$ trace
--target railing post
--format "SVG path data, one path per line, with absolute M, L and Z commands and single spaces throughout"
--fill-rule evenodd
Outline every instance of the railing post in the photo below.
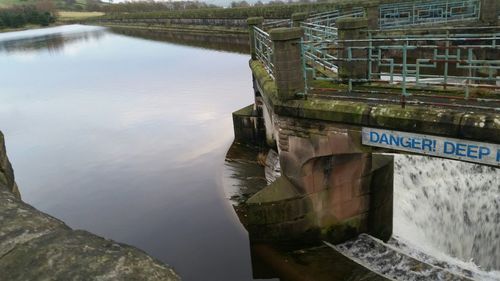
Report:
M 345 59 L 339 62 L 339 68 L 338 73 L 340 78 L 344 80 L 349 80 L 349 84 L 354 79 L 368 79 L 368 53 L 366 49 L 361 50 L 351 49 L 349 51 L 349 47 L 368 46 L 368 42 L 341 42 L 344 40 L 358 40 L 367 39 L 367 32 L 368 22 L 367 18 L 357 17 L 359 18 L 339 18 L 336 23 L 337 24 L 340 50 L 340 58 Z M 354 58 L 355 59 L 364 59 L 360 61 L 349 61 Z
M 292 19 L 292 27 L 300 27 L 302 22 L 306 20 L 308 16 L 308 14 L 303 12 L 299 13 L 296 13 L 292 14 L 291 21 Z
M 371 4 L 365 7 L 365 13 L 368 20 L 368 29 L 373 30 L 380 29 L 379 25 L 380 9 L 378 4 L 375 5 Z
M 481 23 L 489 25 L 497 25 L 498 21 L 498 17 L 497 13 L 500 8 L 500 3 L 498 3 L 498 0 L 481 0 L 480 17 L 480 19 Z
M 251 17 L 247 19 L 247 23 L 249 30 L 249 39 L 251 56 L 252 60 L 256 60 L 257 59 L 256 52 L 255 43 L 255 39 L 254 28 L 255 26 L 262 29 L 262 25 L 264 20 L 263 17 Z
M 270 30 L 270 36 L 273 43 L 273 55 L 274 75 L 279 99 L 285 101 L 295 99 L 297 94 L 304 93 L 305 89 L 304 72 L 301 55 L 301 39 L 304 33 L 302 28 L 295 27 L 291 28 L 278 28 Z

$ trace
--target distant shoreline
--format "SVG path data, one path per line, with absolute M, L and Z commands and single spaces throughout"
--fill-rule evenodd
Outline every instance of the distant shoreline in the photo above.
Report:
M 17 28 L 8 28 L 0 29 L 0 33 L 14 32 L 35 29 L 40 29 L 54 27 L 58 26 L 78 23 L 91 18 L 104 15 L 104 13 L 98 12 L 84 12 L 62 11 L 58 11 L 59 15 L 55 23 L 50 24 L 45 26 L 30 24 Z

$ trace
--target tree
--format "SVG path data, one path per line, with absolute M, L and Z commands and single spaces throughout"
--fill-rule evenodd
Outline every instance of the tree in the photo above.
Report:
M 244 1 L 237 2 L 233 1 L 232 3 L 231 1 L 231 6 L 232 8 L 243 7 L 249 7 L 250 5 L 249 3 L 243 0 Z
M 39 11 L 48 12 L 54 14 L 57 12 L 57 8 L 53 1 L 51 0 L 40 0 L 36 2 L 35 7 L 36 5 L 36 10 Z
M 99 1 L 97 0 L 86 0 L 86 10 L 89 11 L 99 11 L 100 9 Z

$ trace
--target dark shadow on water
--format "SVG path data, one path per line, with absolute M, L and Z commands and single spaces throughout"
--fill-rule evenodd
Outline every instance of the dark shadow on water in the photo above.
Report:
M 114 27 L 109 29 L 111 32 L 122 35 L 141 38 L 155 41 L 168 42 L 174 44 L 182 45 L 206 49 L 244 54 L 249 54 L 248 34 L 198 34 L 179 32 L 156 30 L 121 28 Z

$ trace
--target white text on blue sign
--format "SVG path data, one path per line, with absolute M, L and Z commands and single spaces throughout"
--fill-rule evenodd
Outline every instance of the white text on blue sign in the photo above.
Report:
M 362 143 L 366 145 L 423 154 L 472 162 L 497 166 L 500 166 L 500 146 L 496 144 L 476 142 L 472 141 L 449 138 L 434 136 L 410 133 L 370 128 L 362 128 Z

